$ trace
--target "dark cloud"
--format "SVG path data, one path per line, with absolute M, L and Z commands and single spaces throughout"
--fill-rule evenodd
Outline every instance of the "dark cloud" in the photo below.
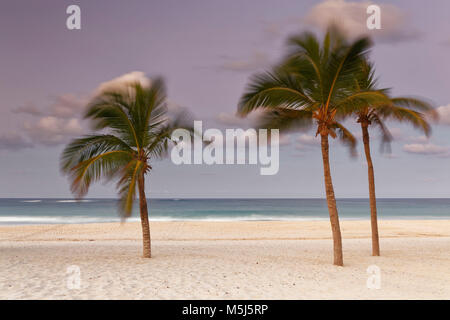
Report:
M 24 139 L 22 136 L 16 133 L 8 133 L 6 134 L 0 135 L 0 150 L 17 150 L 34 147 L 33 146 L 33 144 Z

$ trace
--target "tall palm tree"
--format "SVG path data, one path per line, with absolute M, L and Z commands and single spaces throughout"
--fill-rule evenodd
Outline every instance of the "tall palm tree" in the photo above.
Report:
M 153 80 L 151 86 L 145 87 L 140 84 L 130 84 L 121 90 L 105 92 L 94 98 L 89 104 L 84 117 L 92 121 L 94 130 L 103 130 L 107 132 L 89 135 L 72 141 L 64 150 L 61 157 L 61 167 L 63 172 L 69 176 L 72 192 L 79 198 L 87 194 L 90 184 L 103 178 L 108 181 L 117 179 L 117 187 L 120 197 L 119 211 L 124 219 L 131 215 L 137 189 L 139 193 L 140 214 L 143 239 L 143 258 L 151 258 L 151 243 L 147 203 L 145 191 L 145 175 L 152 169 L 151 162 L 166 156 L 169 145 L 171 134 L 174 129 L 187 126 L 182 123 L 184 118 L 182 114 L 169 118 L 166 102 L 166 92 L 164 83 L 161 77 Z
M 385 123 L 386 120 L 393 120 L 410 124 L 414 127 L 422 131 L 428 137 L 431 132 L 431 128 L 426 118 L 426 114 L 438 117 L 431 105 L 425 101 L 417 98 L 401 97 L 389 98 L 389 90 L 381 90 L 390 100 L 386 103 L 378 103 L 370 104 L 358 109 L 356 113 L 357 121 L 361 127 L 365 154 L 368 170 L 368 175 L 369 193 L 371 217 L 372 245 L 372 256 L 380 256 L 380 251 L 377 216 L 374 170 L 370 147 L 369 126 L 376 126 L 380 129 L 382 136 L 382 141 L 386 143 L 390 142 L 392 138 Z M 357 74 L 360 78 L 356 81 L 355 92 L 371 90 L 376 90 L 377 86 L 377 81 L 374 75 L 374 68 L 372 64 L 365 59 L 361 64 L 361 72 Z
M 250 83 L 240 101 L 238 108 L 238 114 L 245 115 L 258 108 L 265 108 L 264 120 L 268 127 L 284 129 L 293 128 L 300 126 L 315 124 L 316 128 L 316 136 L 320 134 L 324 177 L 326 196 L 332 231 L 333 239 L 334 265 L 343 266 L 342 241 L 338 213 L 330 169 L 329 154 L 329 135 L 333 138 L 338 137 L 354 150 L 356 141 L 352 134 L 338 121 L 339 117 L 347 115 L 363 102 L 368 103 L 385 99 L 381 92 L 370 90 L 355 93 L 351 90 L 354 86 L 354 75 L 360 71 L 360 62 L 366 55 L 371 46 L 370 40 L 364 37 L 351 42 L 346 40 L 336 28 L 330 27 L 321 43 L 314 34 L 308 32 L 292 37 L 288 40 L 290 52 L 280 65 L 270 72 L 261 73 L 252 77 Z

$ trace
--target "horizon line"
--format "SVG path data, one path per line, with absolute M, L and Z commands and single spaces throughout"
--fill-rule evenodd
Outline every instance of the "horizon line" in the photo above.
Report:
M 326 200 L 326 197 L 146 197 L 146 199 L 161 200 Z M 77 199 L 73 197 L 0 197 L 0 200 L 13 199 L 51 199 L 82 200 L 111 200 L 120 199 L 117 197 L 86 197 L 81 199 Z M 450 195 L 449 197 L 377 197 L 377 199 L 450 199 Z M 368 197 L 336 197 L 337 200 L 356 199 L 364 199 L 368 200 Z M 134 199 L 138 201 L 138 198 Z

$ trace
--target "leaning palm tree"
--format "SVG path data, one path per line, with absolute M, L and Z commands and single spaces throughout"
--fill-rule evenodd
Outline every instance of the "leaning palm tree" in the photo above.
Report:
M 145 189 L 145 175 L 152 169 L 151 162 L 166 156 L 169 145 L 171 134 L 174 129 L 181 127 L 185 127 L 182 122 L 184 118 L 182 114 L 169 118 L 167 109 L 165 87 L 163 80 L 159 78 L 154 80 L 150 86 L 145 87 L 140 84 L 130 84 L 121 90 L 101 93 L 90 102 L 84 117 L 92 121 L 94 130 L 103 130 L 107 132 L 89 135 L 72 141 L 64 150 L 61 157 L 61 167 L 63 172 L 69 176 L 72 192 L 79 198 L 87 194 L 90 184 L 103 178 L 108 181 L 117 179 L 117 188 L 120 196 L 119 209 L 123 219 L 131 215 L 137 189 L 139 193 L 140 214 L 143 239 L 143 258 L 151 258 L 151 243 L 147 204 Z
M 354 150 L 356 141 L 352 134 L 338 121 L 341 116 L 347 115 L 363 102 L 368 103 L 385 99 L 381 92 L 370 90 L 355 93 L 351 90 L 354 85 L 354 76 L 359 70 L 361 60 L 365 57 L 371 46 L 370 39 L 364 37 L 351 42 L 347 41 L 336 28 L 330 27 L 321 43 L 314 34 L 306 32 L 289 39 L 290 52 L 280 65 L 270 72 L 261 73 L 252 77 L 250 84 L 241 99 L 238 108 L 238 114 L 245 115 L 258 108 L 264 108 L 264 121 L 267 127 L 286 129 L 292 129 L 300 126 L 316 124 L 316 136 L 320 134 L 326 196 L 332 231 L 333 239 L 334 265 L 343 266 L 342 241 L 338 213 L 330 169 L 329 152 L 329 137 L 334 138 L 338 137 Z
M 393 139 L 385 123 L 386 120 L 393 120 L 410 124 L 414 127 L 422 131 L 428 137 L 431 132 L 431 128 L 427 120 L 426 115 L 437 116 L 430 104 L 418 98 L 402 97 L 395 98 L 388 98 L 387 102 L 369 104 L 357 110 L 356 114 L 357 120 L 361 127 L 365 154 L 368 170 L 369 195 L 371 216 L 372 246 L 372 256 L 380 256 L 380 251 L 377 216 L 374 170 L 370 147 L 369 125 L 376 126 L 381 132 L 383 143 L 388 143 Z M 359 72 L 355 87 L 355 92 L 372 90 L 376 90 L 377 86 L 377 79 L 375 78 L 373 65 L 366 60 L 361 63 L 361 72 Z M 389 90 L 383 89 L 382 92 L 389 97 Z

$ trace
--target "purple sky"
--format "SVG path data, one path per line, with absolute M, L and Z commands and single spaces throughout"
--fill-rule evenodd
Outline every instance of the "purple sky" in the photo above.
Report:
M 68 181 L 59 174 L 58 159 L 65 142 L 83 132 L 86 126 L 79 118 L 80 111 L 88 98 L 100 84 L 133 71 L 165 76 L 171 103 L 187 107 L 208 127 L 224 128 L 231 123 L 235 126 L 243 123 L 233 117 L 237 102 L 251 74 L 276 62 L 283 53 L 286 35 L 308 29 L 320 32 L 329 17 L 333 17 L 353 35 L 364 32 L 367 2 L 353 1 L 245 0 L 202 0 L 118 1 L 114 0 L 78 1 L 45 0 L 35 1 L 11 0 L 0 3 L 0 197 L 70 197 Z M 373 148 L 378 196 L 383 197 L 450 197 L 450 144 L 447 140 L 450 132 L 450 63 L 447 59 L 450 55 L 450 2 L 446 0 L 424 1 L 376 1 L 381 7 L 382 30 L 370 32 L 376 43 L 372 55 L 382 87 L 392 87 L 395 94 L 418 95 L 432 100 L 441 113 L 441 124 L 435 126 L 430 141 L 423 138 L 420 133 L 394 123 L 390 127 L 395 138 L 391 155 L 379 154 L 377 133 L 373 132 L 374 139 Z M 175 166 L 168 160 L 155 164 L 147 185 L 152 197 L 323 197 L 322 167 L 320 154 L 311 132 L 291 135 L 287 144 L 281 148 L 280 172 L 274 176 L 259 176 L 259 166 Z M 332 167 L 337 197 L 365 197 L 367 193 L 366 168 L 362 155 L 355 160 L 349 159 L 347 151 L 337 143 L 332 146 Z M 66 29 L 66 7 L 74 3 L 81 7 L 82 30 Z M 91 189 L 89 197 L 109 197 L 115 194 L 114 185 L 100 185 Z M 357 125 L 350 127 L 359 135 Z

